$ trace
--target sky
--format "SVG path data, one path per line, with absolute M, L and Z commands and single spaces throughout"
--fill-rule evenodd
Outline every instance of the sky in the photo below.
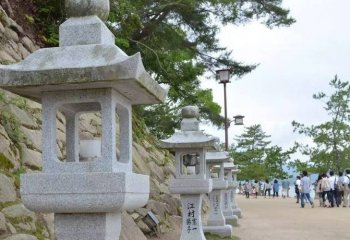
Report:
M 323 103 L 312 98 L 313 94 L 319 92 L 332 92 L 329 83 L 336 74 L 342 81 L 350 81 L 350 35 L 349 18 L 350 0 L 283 0 L 283 6 L 291 10 L 290 14 L 298 21 L 289 27 L 282 27 L 270 29 L 259 23 L 254 22 L 241 26 L 228 25 L 222 28 L 219 37 L 221 45 L 233 51 L 233 59 L 249 64 L 260 64 L 256 70 L 239 79 L 233 77 L 227 87 L 227 94 L 228 118 L 240 114 L 245 116 L 244 121 L 245 126 L 236 126 L 232 124 L 229 130 L 229 145 L 233 142 L 234 136 L 239 135 L 243 132 L 244 128 L 256 124 L 260 124 L 265 132 L 271 136 L 272 144 L 281 146 L 285 149 L 292 147 L 295 141 L 302 142 L 310 142 L 310 140 L 294 132 L 291 124 L 293 120 L 307 125 L 318 124 L 328 119 Z M 208 80 L 204 79 L 201 87 L 213 89 L 214 100 L 222 106 L 222 116 L 224 112 L 223 85 L 217 83 L 214 78 Z M 218 137 L 224 142 L 224 131 L 203 125 L 202 128 L 208 133 Z

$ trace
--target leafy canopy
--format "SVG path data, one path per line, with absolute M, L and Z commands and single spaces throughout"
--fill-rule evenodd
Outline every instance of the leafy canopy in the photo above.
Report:
M 220 115 L 221 109 L 219 105 L 213 101 L 211 89 L 201 89 L 199 78 L 208 72 L 212 72 L 218 68 L 234 68 L 234 74 L 239 77 L 253 70 L 257 65 L 246 65 L 233 58 L 231 52 L 219 45 L 218 33 L 221 26 L 227 24 L 244 24 L 256 19 L 268 27 L 290 26 L 295 20 L 289 16 L 289 10 L 282 8 L 282 0 L 179 0 L 175 1 L 165 0 L 111 0 L 111 9 L 108 21 L 109 26 L 116 36 L 116 44 L 129 55 L 138 52 L 142 53 L 144 65 L 158 83 L 163 83 L 170 86 L 168 100 L 165 104 L 153 107 L 138 108 L 140 116 L 145 120 L 153 133 L 160 137 L 167 136 L 173 132 L 175 127 L 179 127 L 178 114 L 178 109 L 187 104 L 199 104 L 202 119 L 208 120 L 217 126 L 222 125 L 224 119 Z M 39 13 L 35 23 L 42 25 L 47 45 L 56 45 L 58 25 L 64 20 L 63 0 L 34 0 L 38 8 Z M 164 115 L 164 119 L 156 119 L 161 121 L 155 121 L 155 116 L 160 114 Z
M 309 157 L 309 161 L 306 163 L 309 169 L 314 172 L 326 172 L 331 169 L 338 171 L 341 171 L 350 166 L 350 110 L 349 106 L 350 96 L 350 83 L 342 81 L 336 76 L 330 82 L 329 84 L 333 92 L 329 95 L 323 92 L 312 95 L 314 99 L 319 100 L 325 103 L 324 109 L 328 114 L 329 120 L 323 123 L 316 125 L 306 126 L 293 120 L 292 124 L 294 128 L 294 131 L 311 138 L 314 144 L 313 146 L 300 144 L 298 143 L 297 145 L 301 153 Z
M 251 125 L 253 126 L 246 127 L 244 131 L 236 140 L 237 144 L 231 148 L 231 154 L 234 158 L 235 164 L 239 165 L 241 172 L 239 176 L 242 179 L 254 179 L 258 180 L 267 179 L 272 177 L 279 178 L 286 176 L 283 167 L 290 158 L 290 154 L 294 153 L 295 149 L 292 149 L 285 151 L 279 146 L 270 146 L 271 142 L 269 141 L 270 135 L 267 135 L 262 129 L 261 125 Z
M 257 65 L 245 65 L 233 59 L 231 53 L 219 45 L 217 35 L 222 24 L 242 24 L 258 18 L 269 27 L 280 26 L 288 26 L 295 21 L 288 16 L 289 11 L 282 8 L 280 0 L 256 1 L 234 1 L 222 0 L 208 1 L 186 0 L 173 1 L 165 0 L 151 1 L 139 0 L 133 1 L 119 0 L 112 2 L 112 9 L 109 20 L 117 38 L 117 44 L 130 54 L 138 51 L 142 52 L 145 65 L 159 83 L 164 83 L 170 86 L 168 103 L 158 106 L 144 109 L 141 114 L 154 133 L 161 138 L 173 133 L 175 127 L 179 127 L 178 109 L 188 104 L 195 104 L 199 106 L 202 114 L 201 118 L 211 121 L 215 126 L 221 126 L 224 119 L 220 115 L 221 109 L 219 105 L 213 101 L 211 89 L 201 89 L 199 77 L 209 71 L 228 66 L 234 68 L 234 72 L 238 77 L 253 70 Z M 159 122 L 153 121 L 156 114 L 164 114 L 166 120 L 172 123 L 165 123 L 165 120 Z

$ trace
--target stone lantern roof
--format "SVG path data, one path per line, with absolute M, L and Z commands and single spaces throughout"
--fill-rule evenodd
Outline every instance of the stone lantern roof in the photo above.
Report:
M 169 149 L 190 148 L 202 148 L 214 150 L 216 146 L 216 139 L 212 136 L 206 134 L 202 131 L 199 130 L 199 120 L 198 122 L 199 111 L 198 107 L 194 106 L 188 106 L 183 108 L 181 113 L 183 118 L 181 125 L 181 131 L 174 133 L 170 138 L 160 141 L 160 147 Z
M 224 152 L 220 151 L 221 152 L 207 152 L 206 155 L 206 160 L 207 164 L 212 164 L 227 163 L 231 163 L 232 161 L 232 160 L 229 155 L 228 152 Z
M 238 166 L 234 165 L 232 157 L 230 162 L 228 162 L 224 163 L 224 168 L 228 170 L 233 170 L 238 168 L 236 167 Z
M 106 19 L 109 12 L 109 0 L 101 0 L 81 1 L 75 0 L 66 0 L 66 10 L 70 18 L 59 26 L 59 47 L 40 49 L 31 54 L 24 60 L 16 64 L 8 65 L 0 65 L 0 87 L 38 102 L 41 102 L 42 92 L 88 89 L 112 88 L 128 99 L 132 105 L 141 104 L 153 104 L 163 102 L 167 93 L 145 70 L 139 53 L 129 56 L 116 46 L 114 36 L 101 19 Z

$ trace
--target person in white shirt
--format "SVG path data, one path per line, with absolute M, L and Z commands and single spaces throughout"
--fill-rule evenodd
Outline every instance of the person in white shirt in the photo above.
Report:
M 349 186 L 350 178 L 350 169 L 347 169 L 346 172 L 346 177 L 345 175 L 343 180 L 344 192 L 344 202 L 343 207 L 349 207 L 350 190 Z
M 335 176 L 334 175 L 334 171 L 330 171 L 329 173 L 330 177 L 328 179 L 330 184 L 330 188 L 331 188 L 329 192 L 330 196 L 329 195 L 329 200 L 332 208 L 333 206 L 334 208 L 335 202 L 339 208 L 339 206 L 337 200 L 337 195 L 336 184 L 337 180 Z

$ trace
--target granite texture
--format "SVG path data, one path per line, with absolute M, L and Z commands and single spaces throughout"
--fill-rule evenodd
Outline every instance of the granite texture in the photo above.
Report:
M 203 226 L 203 228 L 204 232 L 208 232 L 219 236 L 223 238 L 232 237 L 233 235 L 232 226 L 230 225 L 225 225 L 223 226 Z
M 59 47 L 76 45 L 101 44 L 110 44 L 114 45 L 115 41 L 115 37 L 110 31 L 104 23 L 96 16 L 89 16 L 85 17 L 79 17 L 71 18 L 66 21 L 60 25 L 59 30 L 59 37 L 60 35 L 59 43 Z M 89 36 L 88 38 L 85 36 Z
M 212 189 L 212 180 L 210 179 L 172 179 L 169 184 L 169 191 L 174 194 L 197 194 L 208 193 L 213 190 Z
M 181 196 L 182 209 L 183 213 L 182 222 L 182 227 L 181 236 L 180 240 L 204 240 L 206 239 L 203 232 L 201 216 L 202 196 L 203 195 L 195 194 L 191 195 L 183 194 Z
M 48 143 L 43 145 L 43 172 L 64 173 L 70 172 L 72 173 L 85 172 L 107 172 L 126 171 L 130 172 L 132 168 L 131 144 L 132 140 L 131 120 L 132 114 L 130 101 L 113 89 L 86 89 L 81 90 L 58 92 L 45 92 L 43 98 L 43 106 L 42 110 L 43 120 L 43 142 Z M 95 161 L 83 162 L 79 162 L 79 138 L 77 130 L 77 120 L 80 114 L 93 111 L 101 111 L 102 119 L 101 157 Z M 56 152 L 56 114 L 59 109 L 68 116 L 67 121 L 67 157 L 66 162 L 62 162 L 57 159 Z M 121 130 L 120 135 L 121 150 L 119 159 L 116 156 L 116 112 L 119 117 Z
M 206 153 L 206 160 L 207 164 L 212 164 L 227 163 L 232 162 L 232 159 L 230 157 L 228 152 L 220 151 L 210 151 Z
M 28 56 L 25 60 L 17 64 L 9 65 L 0 65 L 0 87 L 33 100 L 40 102 L 44 92 L 53 91 L 60 91 L 84 89 L 91 89 L 112 88 L 130 100 L 133 105 L 138 104 L 151 104 L 163 102 L 166 96 L 166 91 L 156 83 L 144 69 L 139 52 L 129 57 L 116 46 L 109 44 L 92 44 L 88 45 L 83 45 L 41 49 Z
M 107 20 L 109 13 L 110 9 L 109 0 L 66 0 L 65 2 L 66 14 L 70 17 L 78 17 L 83 16 L 96 15 L 102 19 Z
M 60 26 L 60 47 L 40 49 L 32 53 L 19 63 L 10 65 L 0 65 L 0 87 L 23 96 L 34 100 L 40 102 L 42 98 L 43 92 L 64 90 L 85 89 L 112 88 L 119 92 L 131 101 L 132 104 L 150 104 L 164 102 L 167 93 L 145 70 L 139 53 L 132 56 L 128 56 L 120 49 L 114 45 L 114 36 L 107 28 L 102 21 L 95 16 L 70 18 Z M 76 5 L 81 2 L 83 6 L 87 2 L 96 3 L 100 1 L 96 0 L 86 1 L 78 0 L 66 1 L 66 4 Z
M 124 172 L 108 173 L 96 172 L 94 173 L 43 173 L 23 174 L 21 177 L 21 192 L 22 200 L 26 207 L 32 211 L 45 212 L 67 213 L 98 212 L 113 212 L 132 209 L 144 206 L 147 203 L 149 191 L 149 176 Z
M 96 213 L 92 214 L 86 213 L 82 213 L 80 214 L 55 214 L 55 220 L 54 218 L 56 240 L 114 240 L 119 239 L 120 234 L 121 230 L 121 213 Z

